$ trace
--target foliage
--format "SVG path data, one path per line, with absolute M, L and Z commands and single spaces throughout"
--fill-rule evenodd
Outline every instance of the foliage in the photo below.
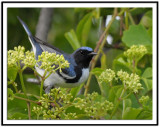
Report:
M 64 11 L 60 9 L 55 9 L 55 11 L 52 28 L 54 27 L 49 34 L 49 40 L 54 41 L 53 45 L 67 52 L 70 52 L 82 46 L 96 47 L 98 55 L 94 59 L 91 64 L 91 72 L 86 85 L 82 84 L 75 88 L 53 88 L 50 93 L 44 95 L 43 87 L 44 81 L 59 68 L 60 72 L 62 68 L 69 67 L 69 63 L 64 59 L 63 55 L 59 55 L 54 53 L 43 52 L 42 55 L 38 56 L 38 60 L 36 60 L 33 52 L 24 50 L 29 49 L 28 42 L 25 41 L 21 43 L 17 38 L 26 38 L 19 32 L 18 36 L 9 41 L 8 46 L 8 87 L 7 91 L 8 99 L 8 119 L 35 119 L 39 120 L 44 119 L 59 119 L 63 120 L 82 119 L 91 119 L 95 120 L 100 119 L 135 119 L 144 119 L 142 120 L 152 119 L 152 10 L 149 8 L 101 8 L 69 8 Z M 8 29 L 12 28 L 18 22 L 14 20 L 13 14 L 14 16 L 16 13 L 15 20 L 18 13 L 27 11 L 34 12 L 37 16 L 39 13 L 39 9 L 8 9 L 8 16 L 9 18 L 8 22 L 9 26 Z M 39 87 L 33 83 L 26 82 L 27 78 L 34 77 L 39 76 L 41 80 Z M 42 75 L 37 72 L 34 67 L 37 66 L 37 62 L 41 64 L 41 68 L 45 70 L 44 74 Z M 106 16 L 112 14 L 112 18 L 107 26 L 103 26 Z M 35 74 L 31 75 L 25 73 L 26 68 L 31 68 Z M 105 43 L 109 33 L 113 40 L 111 44 Z M 27 24 L 34 26 L 31 30 L 35 28 L 35 17 L 33 22 L 28 20 Z M 116 20 L 116 16 L 121 17 L 120 20 Z M 11 34 L 9 29 L 9 38 L 12 38 Z M 13 45 L 18 46 L 13 49 Z M 13 44 L 9 42 L 17 42 Z M 142 17 L 138 18 L 140 14 Z M 21 64 L 25 64 L 22 67 Z

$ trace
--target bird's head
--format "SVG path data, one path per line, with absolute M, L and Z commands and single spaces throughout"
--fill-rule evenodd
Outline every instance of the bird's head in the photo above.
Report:
M 92 48 L 88 47 L 82 47 L 78 49 L 77 49 L 73 54 L 74 59 L 77 65 L 83 68 L 88 68 L 89 66 L 90 61 L 92 60 L 93 56 L 95 56 L 97 53 L 94 52 Z

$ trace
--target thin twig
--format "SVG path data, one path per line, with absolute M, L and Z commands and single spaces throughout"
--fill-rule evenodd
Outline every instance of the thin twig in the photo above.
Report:
M 27 101 L 28 113 L 29 120 L 31 120 L 31 111 L 30 102 Z
M 136 93 L 134 93 L 135 96 L 137 101 L 141 108 L 142 107 L 143 107 L 141 103 L 139 101 L 138 97 Z
M 22 100 L 29 102 L 35 103 L 39 105 L 42 103 L 35 101 L 21 97 L 17 96 L 14 96 L 14 98 Z
M 105 42 L 106 44 L 106 39 L 108 35 L 107 32 L 108 34 L 109 28 L 110 28 L 112 24 L 115 19 L 115 18 L 117 15 L 117 8 L 115 8 L 114 11 L 111 21 L 110 21 L 105 30 L 101 36 L 99 41 L 98 42 L 96 47 L 94 51 L 97 52 L 98 52 L 95 58 L 92 60 L 91 65 L 91 71 L 95 66 L 97 61 L 100 55 L 100 50 L 102 50 L 102 47 L 103 49 Z M 85 86 L 85 90 L 84 95 L 86 96 L 88 92 L 89 86 L 91 79 L 92 75 L 90 72 L 86 85 Z

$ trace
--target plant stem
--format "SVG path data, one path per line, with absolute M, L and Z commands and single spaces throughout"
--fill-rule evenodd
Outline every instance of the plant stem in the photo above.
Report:
M 141 108 L 142 107 L 143 107 L 141 103 L 139 101 L 138 97 L 136 93 L 134 93 L 134 97 L 135 96 L 137 101 Z
M 119 14 L 118 12 L 118 16 L 122 16 L 124 14 L 125 10 L 125 8 L 121 8 L 121 10 Z
M 30 102 L 27 101 L 28 113 L 29 120 L 31 120 L 31 111 Z
M 107 35 L 108 31 L 112 24 L 115 19 L 115 18 L 117 15 L 117 8 L 115 8 L 114 11 L 112 18 L 107 26 L 105 30 L 101 36 L 99 42 L 98 42 L 96 47 L 94 51 L 97 52 L 98 49 L 98 52 L 94 59 L 92 60 L 91 69 L 92 70 L 95 66 L 98 59 L 100 55 L 100 52 L 104 46 L 106 42 L 106 39 L 108 35 L 108 33 Z M 90 72 L 86 85 L 85 86 L 85 90 L 84 95 L 86 96 L 88 92 L 89 87 L 92 76 L 92 75 Z
M 42 97 L 43 89 L 44 82 L 46 78 L 47 71 L 45 70 L 44 74 L 43 75 L 42 77 L 41 75 L 41 82 L 40 93 L 40 97 Z M 51 74 L 51 73 L 50 72 L 50 74 Z
M 36 104 L 40 104 L 40 103 L 32 100 L 21 97 L 17 96 L 14 95 L 14 98 L 22 100 L 29 102 L 36 103 Z
M 26 90 L 24 84 L 23 75 L 22 74 L 22 70 L 20 68 L 19 73 L 19 75 L 22 88 L 23 91 L 26 98 L 27 98 Z
M 125 21 L 125 25 L 127 30 L 129 26 L 128 21 L 128 16 L 129 18 L 128 13 L 128 7 L 125 12 L 126 12 Z
M 130 20 L 133 25 L 135 25 L 135 22 L 130 12 L 128 12 L 128 15 Z
M 113 116 L 117 110 L 121 101 L 123 98 L 123 96 L 125 92 L 125 88 L 124 88 L 121 93 L 120 97 L 118 98 L 118 102 L 117 102 L 115 107 L 110 117 L 111 120 Z
M 44 81 L 43 78 L 41 82 L 40 93 L 40 97 L 42 97 L 43 89 Z

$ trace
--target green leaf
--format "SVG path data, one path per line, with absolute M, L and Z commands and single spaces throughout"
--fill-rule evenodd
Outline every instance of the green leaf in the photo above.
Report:
M 107 67 L 108 68 L 112 68 L 113 66 L 113 62 L 116 57 L 123 53 L 123 51 L 122 50 L 114 49 L 109 49 L 111 50 L 107 51 L 106 55 L 107 59 L 106 57 L 107 61 L 106 59 Z
M 122 119 L 128 120 L 132 120 L 135 119 L 133 120 L 137 119 L 137 117 L 140 113 L 142 110 L 141 108 L 137 108 L 127 107 L 126 110 L 125 109 L 123 116 L 122 114 Z
M 152 89 L 152 79 L 150 79 L 142 78 L 142 79 L 144 83 L 147 88 L 148 91 Z
M 28 115 L 27 106 L 27 105 L 26 101 L 15 98 L 12 100 L 8 100 L 7 109 L 8 109 L 7 116 L 10 118 L 14 118 L 12 117 L 16 115 L 13 114 L 20 113 Z M 14 95 L 17 96 L 25 98 L 25 96 L 17 93 Z M 24 119 L 26 118 L 21 118 Z
M 105 70 L 101 68 L 95 68 L 91 70 L 91 73 L 97 76 L 101 76 L 99 75 Z
M 108 100 L 112 102 L 117 101 L 117 100 L 119 96 L 117 96 L 117 94 L 120 95 L 121 91 L 122 93 L 123 86 L 121 85 L 116 85 L 118 86 L 114 86 L 110 87 L 108 94 Z
M 9 67 L 7 71 L 7 77 L 8 77 L 10 81 L 15 81 L 17 75 L 18 69 L 15 67 L 11 67 L 13 68 Z
M 125 71 L 129 73 L 132 73 L 132 69 L 130 67 L 128 63 L 126 63 L 122 57 L 115 59 L 113 63 L 113 67 L 116 72 L 121 70 Z
M 14 115 L 8 116 L 8 119 L 15 120 L 19 120 L 24 119 L 22 120 L 26 119 L 24 120 L 28 119 L 28 115 L 26 114 L 21 113 L 17 112 L 17 113 L 12 114 Z
M 83 18 L 79 23 L 77 27 L 76 31 L 78 38 L 82 44 L 84 46 L 85 46 L 87 41 L 89 32 L 91 27 L 91 22 L 92 24 L 91 20 L 92 22 L 93 13 L 92 12 L 87 14 L 83 17 Z
M 137 119 L 143 120 L 141 119 L 146 120 L 151 120 L 152 118 L 152 112 L 148 111 L 143 111 L 138 115 Z
M 13 91 L 9 88 L 7 88 L 7 96 L 9 100 L 13 100 L 14 99 L 14 95 Z
M 149 35 L 152 40 L 152 27 L 150 27 L 147 32 L 148 32 Z
M 106 69 L 107 67 L 106 60 L 107 62 L 106 58 L 106 54 L 105 56 L 104 52 L 102 52 L 101 61 L 101 67 L 102 69 Z
M 152 27 L 152 10 L 149 11 L 148 10 L 142 18 L 140 22 L 143 26 L 147 28 Z
M 74 50 L 75 50 L 81 47 L 80 44 L 80 42 L 79 42 L 75 32 L 72 28 L 72 30 L 70 30 L 70 32 L 65 33 L 65 36 L 68 41 Z
M 71 101 L 73 101 L 73 100 L 77 95 L 84 84 L 82 84 L 79 86 L 71 89 L 70 93 L 71 93 L 73 97 Z
M 152 69 L 153 68 L 150 67 L 146 68 L 142 75 L 142 77 L 147 78 L 152 78 Z
M 125 111 L 127 107 L 131 107 L 132 106 L 132 102 L 131 99 L 124 99 L 123 102 L 123 109 L 122 116 L 123 116 Z
M 148 34 L 146 29 L 140 24 L 138 25 L 130 25 L 129 29 L 124 31 L 123 35 L 122 40 L 126 45 L 126 46 L 131 47 L 133 45 L 152 45 L 152 41 L 149 35 Z
M 147 11 L 152 10 L 152 8 L 135 8 L 131 9 L 133 11 L 130 11 L 130 12 L 132 16 L 137 15 L 143 14 Z

